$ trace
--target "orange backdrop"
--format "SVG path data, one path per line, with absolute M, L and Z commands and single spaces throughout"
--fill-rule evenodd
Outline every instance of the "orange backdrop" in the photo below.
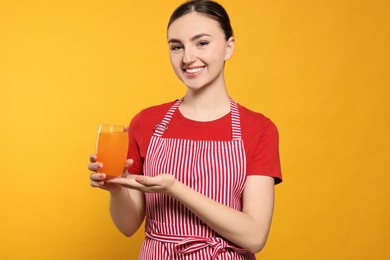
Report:
M 170 68 L 165 32 L 170 12 L 182 1 L 105 1 L 101 0 L 19 1 L 1 0 L 0 5 L 0 148 L 2 175 L 0 187 L 0 259 L 135 259 L 143 236 L 141 232 L 129 239 L 122 236 L 111 223 L 108 212 L 108 197 L 106 193 L 89 187 L 87 166 L 89 154 L 94 152 L 97 127 L 100 122 L 126 124 L 142 108 L 181 97 L 185 90 Z M 279 128 L 284 183 L 277 186 L 275 214 L 269 241 L 265 249 L 258 255 L 259 259 L 319 260 L 324 259 L 389 259 L 390 219 L 389 195 L 390 176 L 388 167 L 390 140 L 389 74 L 390 60 L 390 4 L 387 0 L 271 1 L 248 1 L 220 0 L 231 16 L 236 38 L 236 53 L 227 65 L 227 82 L 231 95 L 239 102 L 272 118 Z

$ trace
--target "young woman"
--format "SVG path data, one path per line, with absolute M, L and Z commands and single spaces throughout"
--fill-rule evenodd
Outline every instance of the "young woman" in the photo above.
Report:
M 228 15 L 222 6 L 213 1 L 195 0 L 184 3 L 175 10 L 170 19 L 167 32 L 171 63 L 177 76 L 187 87 L 184 97 L 175 101 L 145 109 L 135 116 L 129 126 L 129 148 L 127 165 L 123 177 L 105 181 L 105 174 L 95 172 L 104 166 L 96 160 L 96 155 L 91 156 L 89 170 L 94 172 L 90 176 L 92 186 L 110 191 L 110 210 L 113 221 L 118 229 L 127 236 L 133 235 L 139 228 L 146 216 L 145 237 L 139 259 L 255 259 L 255 254 L 264 247 L 269 232 L 274 204 L 274 184 L 281 182 L 281 176 L 278 149 L 278 134 L 275 125 L 263 115 L 249 110 L 233 101 L 227 92 L 224 77 L 224 64 L 233 54 L 235 42 Z

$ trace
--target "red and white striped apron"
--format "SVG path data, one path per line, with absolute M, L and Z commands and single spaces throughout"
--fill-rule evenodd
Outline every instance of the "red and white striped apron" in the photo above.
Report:
M 168 111 L 164 118 L 156 127 L 150 142 L 145 160 L 144 171 L 145 176 L 154 176 L 164 173 L 172 174 L 180 181 L 191 188 L 216 201 L 237 210 L 242 210 L 241 201 L 246 179 L 246 158 L 241 133 L 239 113 L 237 105 L 234 101 L 230 100 L 231 107 L 232 141 L 214 141 L 167 138 L 162 137 L 173 115 L 179 106 L 183 99 L 179 99 Z M 190 211 L 176 200 L 164 194 L 146 193 L 146 212 L 145 239 L 143 243 L 139 259 L 146 260 L 189 259 L 193 260 L 226 259 L 256 259 L 253 254 L 224 239 L 205 224 Z

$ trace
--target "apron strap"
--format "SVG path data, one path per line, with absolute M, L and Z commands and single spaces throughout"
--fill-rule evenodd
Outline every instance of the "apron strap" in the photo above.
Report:
M 153 136 L 157 137 L 161 137 L 166 130 L 168 129 L 168 125 L 174 113 L 182 102 L 183 100 L 183 98 L 179 99 L 171 106 L 171 107 L 166 114 L 162 121 L 157 124 L 154 128 L 154 132 Z
M 231 98 L 230 99 L 231 113 L 232 131 L 232 139 L 235 140 L 241 140 L 242 136 L 241 137 L 241 133 L 240 116 L 237 103 Z

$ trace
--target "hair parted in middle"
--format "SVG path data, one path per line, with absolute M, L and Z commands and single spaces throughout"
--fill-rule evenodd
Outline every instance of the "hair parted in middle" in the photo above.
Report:
M 206 16 L 218 22 L 225 35 L 226 40 L 233 36 L 233 30 L 231 25 L 229 16 L 224 8 L 218 3 L 214 1 L 208 0 L 189 0 L 181 5 L 175 9 L 170 18 L 167 27 L 169 28 L 172 23 L 177 19 L 187 14 L 195 12 Z

